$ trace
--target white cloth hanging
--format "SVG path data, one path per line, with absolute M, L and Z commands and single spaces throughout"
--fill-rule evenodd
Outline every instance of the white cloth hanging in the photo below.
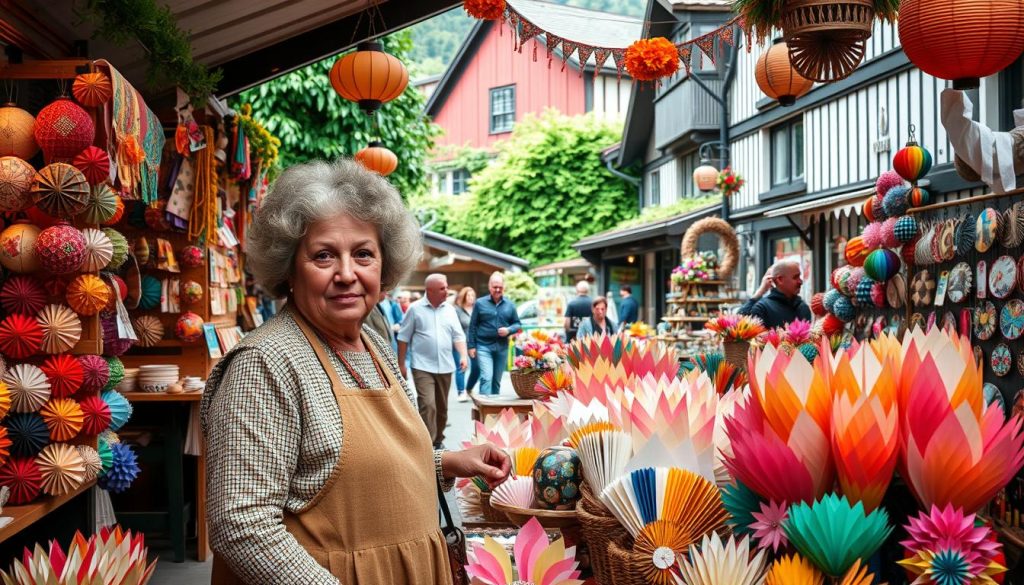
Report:
M 1014 160 L 1014 137 L 1007 132 L 996 132 L 973 119 L 973 104 L 965 92 L 952 89 L 944 89 L 941 95 L 941 122 L 947 133 L 955 154 L 977 173 L 986 184 L 996 193 L 1002 193 L 1016 189 L 1016 175 L 1024 169 L 1024 165 L 1017 165 Z M 1024 109 L 1014 111 L 1015 126 L 1024 126 Z

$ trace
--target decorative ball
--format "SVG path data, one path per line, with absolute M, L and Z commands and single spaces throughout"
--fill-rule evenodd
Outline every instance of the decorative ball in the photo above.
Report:
M 85 470 L 84 481 L 88 482 L 95 480 L 102 469 L 102 462 L 96 449 L 88 445 L 74 445 L 82 458 Z M 87 434 L 84 429 L 83 427 L 83 434 Z
M 870 295 L 872 304 L 877 308 L 887 308 L 886 289 L 886 285 L 881 282 L 875 282 L 871 288 Z
M 926 175 L 930 170 L 932 166 L 932 157 L 930 152 L 919 145 L 915 142 L 911 141 L 902 149 L 897 152 L 893 159 L 893 169 L 904 179 L 912 183 L 915 183 Z
M 139 301 L 139 308 L 145 310 L 153 309 L 159 307 L 162 294 L 162 284 L 160 280 L 150 275 L 145 275 L 141 281 L 141 293 Z
M 846 325 L 834 315 L 830 314 L 825 316 L 822 321 L 822 330 L 824 334 L 830 336 L 842 332 Z
M 123 443 L 116 443 L 111 445 L 113 460 L 110 470 L 99 479 L 98 486 L 113 493 L 121 493 L 127 490 L 138 475 L 140 471 L 135 455 L 129 446 Z
M 533 477 L 535 500 L 540 508 L 551 510 L 566 510 L 574 508 L 580 496 L 579 487 L 582 480 L 582 466 L 578 455 L 574 449 L 563 447 L 550 447 L 541 452 L 533 468 Z
M 0 157 L 0 212 L 11 212 L 24 210 L 33 204 L 31 190 L 34 183 L 36 173 L 32 165 L 22 159 L 12 156 Z
M 189 311 L 181 315 L 178 320 L 175 327 L 175 335 L 182 341 L 186 343 L 194 343 L 203 337 L 203 319 L 196 313 Z
M 817 316 L 824 316 L 827 312 L 825 309 L 823 302 L 824 298 L 824 293 L 818 292 L 813 295 L 811 299 L 810 306 L 813 314 Z
M 113 94 L 113 87 L 110 78 L 103 72 L 95 72 L 79 74 L 75 79 L 72 86 L 72 92 L 75 98 L 83 105 L 89 107 L 98 107 L 109 101 Z
M 914 238 L 906 243 L 901 247 L 900 254 L 905 264 L 912 266 L 916 264 L 915 259 L 917 244 L 920 238 L 916 236 Z
M 808 361 L 813 363 L 817 358 L 819 354 L 819 351 L 815 345 L 811 343 L 806 343 L 799 346 L 798 349 L 800 352 Z
M 101 322 L 103 334 L 103 354 L 109 356 L 118 356 L 123 354 L 128 351 L 134 343 L 134 340 L 119 337 L 118 329 L 115 317 L 101 317 Z M 110 373 L 108 368 L 108 378 Z
M 113 455 L 111 449 L 111 444 L 118 441 L 110 441 L 106 438 L 110 436 L 117 438 L 116 434 L 108 429 L 100 434 L 97 441 L 97 454 L 101 462 L 101 469 L 97 477 L 101 477 L 107 473 L 112 466 L 113 460 Z
M 29 315 L 35 315 L 46 303 L 47 292 L 42 285 L 36 278 L 26 275 L 15 275 L 8 278 L 0 288 L 0 304 L 7 313 L 19 313 Z
M 904 244 L 914 239 L 918 233 L 918 224 L 915 217 L 906 215 L 896 219 L 895 225 L 893 229 L 893 233 L 896 240 L 899 244 Z
M 111 226 L 116 224 L 123 218 L 125 207 L 123 200 L 120 196 L 116 195 L 116 207 L 113 215 L 108 219 L 102 222 L 102 225 L 107 226 Z
M 145 208 L 144 216 L 146 225 L 151 229 L 158 231 L 169 231 L 171 227 L 166 218 L 166 200 L 158 200 L 153 206 Z
M 36 412 L 28 412 L 26 413 L 13 413 L 8 416 L 3 423 L 7 430 L 7 435 L 11 442 L 11 454 L 17 457 L 33 457 L 50 442 L 50 436 L 49 429 L 40 415 Z
M 848 273 L 854 268 L 852 265 L 846 264 L 834 269 L 830 276 L 830 283 L 833 288 L 839 288 L 839 282 L 848 277 Z
M 865 277 L 865 270 L 861 267 L 854 267 L 851 271 L 847 284 L 849 288 L 849 292 L 848 297 L 854 297 L 856 293 L 856 290 L 860 283 Z
M 54 443 L 44 448 L 36 458 L 36 463 L 40 469 L 42 481 L 41 485 L 43 493 L 52 496 L 62 496 L 70 493 L 82 485 L 85 477 L 85 464 L 80 453 L 74 446 L 63 443 Z
M 113 244 L 104 232 L 98 229 L 92 228 L 87 228 L 81 231 L 86 244 L 85 249 L 85 257 L 81 266 L 81 270 L 85 272 L 97 272 L 105 268 L 109 263 L 113 256 Z
M 69 161 L 95 141 L 95 126 L 90 115 L 81 107 L 68 98 L 59 98 L 45 107 L 36 116 L 34 131 L 35 140 L 42 150 L 47 162 Z
M 888 218 L 888 214 L 885 212 L 884 203 L 884 196 L 875 194 L 874 196 L 874 201 L 872 208 L 875 222 L 881 222 Z
M 835 303 L 844 295 L 834 288 L 824 292 L 823 306 L 828 313 L 832 313 L 834 310 Z
M 119 198 L 109 184 L 105 183 L 101 183 L 91 188 L 88 200 L 79 217 L 87 223 L 95 225 L 101 224 L 113 217 L 117 209 Z
M 861 266 L 863 262 L 870 250 L 864 237 L 862 236 L 857 236 L 849 239 L 845 247 L 844 256 L 847 262 L 853 266 Z
M 36 318 L 32 316 L 14 313 L 7 316 L 0 324 L 0 351 L 6 356 L 18 360 L 23 360 L 39 352 L 43 338 L 43 333 Z
M 106 402 L 100 397 L 95 395 L 91 395 L 83 399 L 80 404 L 83 415 L 83 423 L 81 433 L 87 436 L 94 436 L 104 431 L 110 426 L 112 418 L 110 409 Z
M 111 298 L 111 290 L 101 278 L 93 274 L 81 274 L 71 281 L 67 289 L 66 298 L 68 303 L 74 311 L 83 316 L 90 316 L 95 315 L 107 305 Z
M 853 292 L 855 289 L 855 285 L 851 284 L 851 280 L 853 273 L 853 268 L 849 268 L 848 270 L 840 271 L 837 275 L 835 286 L 837 291 L 845 296 L 852 296 Z
M 53 274 L 67 274 L 77 271 L 83 263 L 86 251 L 86 242 L 81 232 L 73 226 L 66 223 L 62 223 L 47 228 L 40 232 L 35 245 L 36 253 L 44 270 Z
M 121 394 L 115 391 L 104 391 L 101 395 L 102 400 L 107 404 L 111 414 L 110 430 L 117 431 L 121 429 L 131 417 L 133 410 L 131 403 Z
M 868 251 L 881 247 L 882 247 L 882 235 L 881 231 L 882 227 L 882 221 L 876 221 L 866 225 L 863 229 L 861 236 L 865 246 Z
M 865 275 L 860 281 L 857 286 L 855 296 L 858 302 L 864 305 L 868 305 L 873 304 L 872 295 L 872 289 L 875 282 L 873 279 Z
M 93 355 L 83 355 L 78 357 L 78 359 L 82 367 L 83 373 L 83 380 L 81 390 L 88 393 L 92 393 L 100 391 L 106 384 L 109 379 L 109 368 L 108 364 L 101 356 Z
M 81 387 L 84 380 L 84 371 L 80 361 L 70 354 L 51 355 L 43 362 L 40 368 L 49 382 L 52 396 L 59 398 L 65 398 L 74 395 Z
M 9 487 L 9 495 L 8 504 L 17 506 L 30 503 L 41 495 L 42 473 L 33 458 L 12 457 L 0 469 L 0 486 Z
M 894 252 L 888 249 L 880 249 L 871 252 L 865 262 L 864 267 L 866 275 L 875 281 L 882 282 L 886 282 L 899 273 L 901 266 L 901 262 L 899 256 Z
M 184 266 L 192 268 L 203 266 L 204 262 L 204 254 L 202 249 L 194 245 L 190 245 L 183 248 L 180 253 L 180 261 Z
M 69 398 L 52 398 L 41 407 L 40 413 L 49 428 L 51 441 L 66 442 L 76 437 L 82 428 L 83 420 L 83 414 L 77 402 Z
M 107 356 L 103 359 L 107 360 L 109 372 L 109 378 L 107 383 L 104 387 L 104 390 L 112 390 L 125 378 L 125 367 L 122 361 L 117 356 Z
M 895 228 L 898 218 L 894 217 L 890 217 L 882 223 L 880 231 L 882 247 L 887 248 L 894 248 L 899 246 L 901 244 L 895 235 Z
M 919 207 L 931 204 L 932 200 L 930 192 L 920 187 L 915 186 L 911 188 L 908 198 L 911 206 L 914 207 Z
M 31 191 L 34 204 L 45 213 L 53 217 L 69 219 L 81 212 L 89 201 L 90 187 L 83 173 L 73 166 L 65 163 L 52 163 L 35 174 Z
M 0 263 L 9 270 L 21 273 L 27 273 L 34 272 L 40 268 L 40 262 L 35 250 L 35 245 L 41 230 L 34 225 L 26 222 L 20 222 L 7 227 L 0 235 Z
M 82 172 L 88 182 L 91 186 L 96 186 L 105 182 L 110 178 L 110 158 L 106 151 L 96 146 L 89 146 L 76 156 L 73 160 L 73 166 Z
M 910 188 L 902 185 L 889 189 L 884 197 L 883 202 L 883 207 L 885 212 L 890 218 L 904 215 L 910 207 L 910 202 L 909 198 L 910 192 Z
M 125 237 L 118 231 L 108 227 L 102 229 L 103 233 L 107 235 L 113 245 L 113 252 L 111 260 L 108 266 L 108 270 L 116 270 L 120 268 L 127 259 L 128 251 L 128 243 Z
M 13 156 L 26 160 L 33 158 L 39 149 L 34 137 L 35 119 L 31 114 L 11 103 L 0 106 L 0 156 Z
M 181 285 L 181 294 L 185 301 L 192 304 L 198 303 L 203 297 L 203 288 L 198 282 L 192 281 L 187 281 Z
M 48 304 L 37 313 L 36 318 L 42 331 L 42 350 L 48 354 L 57 354 L 69 351 L 79 342 L 82 332 L 82 324 L 79 318 L 72 309 L 64 305 L 56 304 Z
M 0 418 L 7 415 L 11 408 L 12 404 L 10 391 L 5 382 L 0 381 Z M 3 366 L 4 373 L 6 373 L 6 365 Z
M 874 207 L 876 200 L 876 195 L 868 196 L 863 205 L 863 215 L 869 222 L 873 222 L 877 219 L 875 216 Z
M 856 318 L 856 310 L 849 298 L 841 296 L 835 303 L 833 309 L 832 314 L 843 322 L 849 322 Z
M 883 197 L 891 188 L 904 185 L 903 179 L 897 172 L 890 170 L 882 173 L 876 181 L 876 193 L 879 197 Z

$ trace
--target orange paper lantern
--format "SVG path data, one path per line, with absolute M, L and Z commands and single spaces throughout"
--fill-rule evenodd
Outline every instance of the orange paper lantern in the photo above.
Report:
M 693 174 L 693 179 L 696 187 L 703 192 L 708 192 L 712 191 L 716 188 L 719 171 L 713 166 L 704 161 L 704 163 L 696 169 Z
M 40 150 L 34 138 L 35 119 L 31 114 L 12 103 L 8 103 L 0 107 L 0 156 L 14 156 L 26 160 L 30 159 Z
M 335 62 L 329 75 L 332 86 L 342 98 L 356 102 L 365 113 L 370 114 L 377 110 L 381 105 L 398 97 L 405 89 L 408 83 L 408 72 L 403 63 L 395 57 L 384 52 L 379 42 L 366 42 L 360 44 L 357 50 L 342 57 Z
M 366 168 L 383 176 L 388 176 L 397 169 L 398 163 L 397 156 L 378 141 L 373 141 L 365 148 L 355 154 L 354 159 L 360 163 Z
M 848 263 L 853 266 L 858 267 L 863 266 L 866 258 L 871 251 L 864 243 L 862 236 L 857 236 L 852 238 L 847 242 L 844 255 Z
M 759 57 L 755 71 L 755 78 L 760 89 L 769 97 L 778 101 L 780 105 L 789 107 L 794 104 L 796 100 L 811 90 L 814 82 L 800 75 L 792 66 L 790 59 L 788 45 L 780 38 Z

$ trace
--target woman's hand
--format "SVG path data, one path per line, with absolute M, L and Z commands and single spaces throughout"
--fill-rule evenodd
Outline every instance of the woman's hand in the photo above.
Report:
M 502 483 L 508 476 L 511 470 L 511 461 L 509 456 L 503 451 L 489 444 L 475 446 L 461 451 L 444 452 L 442 456 L 442 472 L 445 477 L 454 477 L 463 478 L 480 476 L 492 489 Z

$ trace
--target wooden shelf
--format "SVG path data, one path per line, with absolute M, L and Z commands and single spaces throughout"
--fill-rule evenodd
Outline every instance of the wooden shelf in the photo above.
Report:
M 171 394 L 164 392 L 129 392 L 121 394 L 130 402 L 198 402 L 202 400 L 203 392 L 186 392 Z
M 669 304 L 698 304 L 702 303 L 713 304 L 718 304 L 739 303 L 740 299 L 724 298 L 691 298 L 679 299 L 673 298 L 666 301 Z
M 723 286 L 729 284 L 729 282 L 724 280 L 706 280 L 702 281 L 693 281 L 685 282 L 681 285 L 683 288 L 695 286 Z
M 688 317 L 663 317 L 662 321 L 671 322 L 705 322 L 715 317 L 709 316 L 698 317 L 694 316 Z
M 51 512 L 65 504 L 95 485 L 97 481 L 93 480 L 85 483 L 75 490 L 62 496 L 50 497 L 44 497 L 38 501 L 28 504 L 17 506 L 4 506 L 0 515 L 13 518 L 12 522 L 0 529 L 0 542 L 4 542 Z

